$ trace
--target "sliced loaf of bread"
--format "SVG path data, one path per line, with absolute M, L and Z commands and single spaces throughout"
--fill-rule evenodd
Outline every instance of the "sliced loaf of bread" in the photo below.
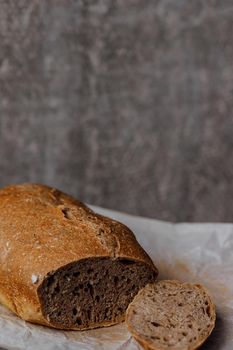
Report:
M 24 184 L 9 186 L 0 190 L 0 302 L 24 320 L 60 329 L 75 330 L 87 329 L 111 325 L 124 320 L 127 307 L 139 290 L 147 284 L 155 281 L 158 271 L 149 257 L 139 244 L 131 230 L 121 223 L 95 213 L 83 203 L 54 188 L 36 184 Z
M 202 285 L 183 283 L 176 281 L 165 280 L 157 283 L 149 284 L 141 290 L 127 309 L 126 322 L 129 330 L 133 336 L 145 349 L 152 350 L 163 350 L 167 349 L 186 350 L 193 350 L 199 348 L 204 341 L 208 338 L 214 327 L 216 318 L 215 307 L 207 290 Z

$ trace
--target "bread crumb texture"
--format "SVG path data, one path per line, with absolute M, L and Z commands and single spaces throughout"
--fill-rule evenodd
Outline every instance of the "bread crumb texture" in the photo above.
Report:
M 212 331 L 214 327 L 216 318 L 215 307 L 208 292 L 202 285 L 183 283 L 176 281 L 160 281 L 160 282 L 148 285 L 140 291 L 128 308 L 126 317 L 126 321 L 129 329 L 132 334 L 146 349 L 157 350 L 171 349 L 182 350 L 191 350 L 196 349 L 205 341 Z

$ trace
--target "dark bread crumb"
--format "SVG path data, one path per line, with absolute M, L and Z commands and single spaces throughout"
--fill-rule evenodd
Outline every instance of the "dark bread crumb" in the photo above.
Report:
M 55 326 L 61 325 L 68 329 L 79 326 L 85 328 L 97 323 L 108 321 L 115 323 L 122 319 L 128 305 L 141 288 L 145 286 L 147 283 L 155 280 L 156 276 L 153 270 L 143 263 L 128 260 L 97 258 L 93 258 L 80 261 L 60 269 L 53 274 L 48 275 L 47 277 L 38 289 L 38 293 L 42 308 L 43 315 Z

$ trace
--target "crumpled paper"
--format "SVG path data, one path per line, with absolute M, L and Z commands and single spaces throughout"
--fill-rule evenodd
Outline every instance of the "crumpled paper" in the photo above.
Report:
M 208 341 L 204 344 L 203 349 L 220 350 L 233 350 L 233 228 L 233 224 L 175 224 L 149 219 L 132 216 L 96 207 L 92 207 L 96 212 L 111 217 L 124 223 L 132 229 L 140 243 L 151 257 L 160 272 L 159 279 L 177 279 L 184 281 L 203 283 L 209 290 L 217 307 L 217 321 L 215 329 Z M 60 349 L 75 350 L 79 349 L 86 350 L 140 350 L 141 348 L 128 332 L 124 323 L 111 327 L 85 331 L 60 331 L 24 322 L 0 305 L 0 348 L 16 350 L 38 350 L 42 349 L 47 350 Z

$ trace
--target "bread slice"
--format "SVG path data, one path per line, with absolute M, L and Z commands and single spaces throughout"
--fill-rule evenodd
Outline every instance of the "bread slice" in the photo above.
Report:
M 129 330 L 133 336 L 145 349 L 152 350 L 163 350 L 168 349 L 173 350 L 193 350 L 199 348 L 211 333 L 214 327 L 216 318 L 215 307 L 206 289 L 202 285 L 183 283 L 176 281 L 165 280 L 153 284 L 149 284 L 139 292 L 127 309 L 126 318 L 126 322 Z
M 53 188 L 41 185 L 29 184 L 22 184 L 8 187 L 0 190 L 0 302 L 9 308 L 19 316 L 25 320 L 61 329 L 86 329 L 110 325 L 123 321 L 125 317 L 126 308 L 140 289 L 150 282 L 155 281 L 158 272 L 149 257 L 138 243 L 133 233 L 124 225 L 112 219 L 99 215 L 77 200 Z

